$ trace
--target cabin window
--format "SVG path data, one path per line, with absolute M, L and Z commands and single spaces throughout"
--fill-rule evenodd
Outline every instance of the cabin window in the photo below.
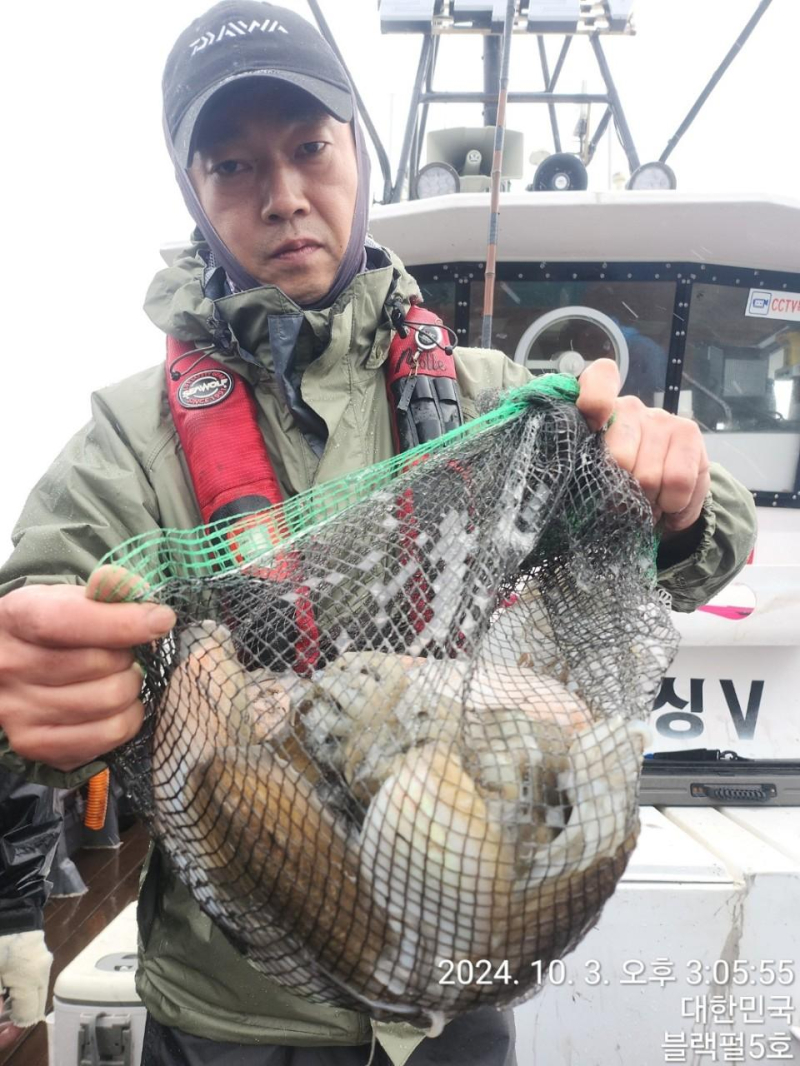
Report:
M 676 295 L 676 281 L 558 281 L 498 280 L 495 291 L 493 344 L 519 362 L 532 365 L 535 374 L 555 368 L 554 362 L 564 350 L 575 349 L 586 361 L 612 354 L 607 335 L 597 325 L 554 325 L 529 346 L 524 340 L 527 329 L 545 313 L 560 307 L 587 306 L 603 313 L 619 327 L 628 347 L 630 366 L 621 392 L 638 396 L 648 405 L 663 405 L 672 319 Z M 470 344 L 480 344 L 484 290 L 483 281 L 473 281 L 470 296 Z
M 800 507 L 800 275 L 702 263 L 540 262 L 499 262 L 495 293 L 492 345 L 540 374 L 560 364 L 570 370 L 569 350 L 579 352 L 585 361 L 611 354 L 609 337 L 593 323 L 554 324 L 538 331 L 534 324 L 544 315 L 565 307 L 589 307 L 605 316 L 627 343 L 630 366 L 622 392 L 696 420 L 705 435 L 708 452 L 752 491 L 758 505 Z M 484 262 L 421 265 L 414 269 L 427 305 L 455 329 L 459 344 L 481 345 Z M 772 317 L 785 309 L 790 318 Z
M 419 283 L 423 301 L 425 308 L 438 315 L 448 327 L 452 327 L 456 285 L 454 281 L 427 281 Z
M 752 491 L 797 492 L 800 451 L 800 323 L 746 315 L 750 290 L 697 282 L 693 287 L 678 412 L 696 420 L 704 432 L 709 456 L 722 464 Z

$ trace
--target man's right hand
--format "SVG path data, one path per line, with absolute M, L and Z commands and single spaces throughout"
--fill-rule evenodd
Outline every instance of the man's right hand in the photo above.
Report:
M 104 755 L 137 734 L 143 722 L 143 708 L 139 699 L 143 674 L 134 661 L 132 647 L 163 637 L 176 623 L 172 609 L 152 603 L 113 603 L 87 598 L 87 589 L 66 585 L 42 586 L 30 585 L 0 597 L 0 722 L 15 753 L 25 758 L 38 761 L 67 772 Z

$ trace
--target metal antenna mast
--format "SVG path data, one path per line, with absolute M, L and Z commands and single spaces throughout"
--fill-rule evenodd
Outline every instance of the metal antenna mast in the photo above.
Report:
M 391 168 L 388 156 L 375 126 L 367 110 L 362 97 L 357 88 L 334 37 L 323 14 L 318 0 L 307 0 L 316 20 L 321 33 L 336 55 L 343 67 L 352 87 L 359 112 L 376 151 L 384 182 L 383 202 L 388 202 L 392 196 Z
M 506 85 L 506 104 L 544 104 L 548 107 L 555 151 L 562 147 L 556 105 L 601 103 L 607 108 L 587 152 L 590 158 L 612 119 L 619 133 L 632 172 L 639 166 L 639 159 L 600 39 L 603 34 L 631 34 L 630 11 L 632 0 L 565 0 L 561 9 L 527 0 L 516 0 L 510 32 L 502 16 L 507 7 L 506 0 L 380 0 L 382 33 L 420 33 L 422 41 L 405 131 L 389 202 L 398 202 L 405 196 L 408 181 L 413 196 L 415 174 L 418 169 L 427 114 L 430 104 L 482 104 L 484 125 L 495 125 L 500 103 L 498 87 L 501 49 L 512 34 L 536 39 L 544 86 L 540 91 L 510 91 Z M 438 91 L 433 88 L 439 41 L 472 34 L 485 37 L 483 91 Z M 583 37 L 591 47 L 604 82 L 604 92 L 560 92 L 556 89 L 574 38 Z M 550 69 L 546 48 L 547 36 L 563 36 L 554 68 Z
M 761 0 L 760 4 L 727 54 L 674 134 L 670 139 L 660 157 L 660 162 L 665 163 L 669 156 L 692 123 L 715 87 L 738 54 L 770 4 L 772 0 Z

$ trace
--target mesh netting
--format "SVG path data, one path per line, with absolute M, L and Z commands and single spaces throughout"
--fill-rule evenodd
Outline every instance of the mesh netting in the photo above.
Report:
M 600 434 L 591 434 L 574 407 L 576 382 L 553 375 L 513 393 L 498 407 L 439 441 L 311 491 L 267 512 L 204 530 L 163 531 L 129 541 L 105 560 L 89 586 L 100 599 L 155 599 L 175 609 L 179 623 L 169 638 L 136 651 L 145 671 L 145 730 L 112 760 L 147 824 L 199 904 L 258 969 L 313 1000 L 368 1011 L 373 1017 L 433 1024 L 478 1005 L 511 1003 L 530 994 L 543 967 L 572 948 L 595 920 L 622 873 L 638 833 L 637 787 L 648 712 L 677 644 L 667 607 L 656 590 L 651 511 L 639 488 L 608 456 Z

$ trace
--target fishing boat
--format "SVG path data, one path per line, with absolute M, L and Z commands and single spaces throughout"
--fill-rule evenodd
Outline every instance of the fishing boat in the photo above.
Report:
M 643 399 L 700 422 L 708 452 L 752 490 L 760 522 L 757 545 L 742 574 L 707 606 L 689 615 L 673 613 L 682 646 L 656 701 L 651 721 L 656 741 L 646 758 L 640 795 L 643 832 L 629 866 L 598 924 L 575 951 L 543 977 L 543 991 L 517 1009 L 519 1063 L 692 1062 L 696 1050 L 749 1048 L 757 1056 L 761 1038 L 800 1054 L 791 1032 L 800 952 L 799 932 L 774 916 L 800 897 L 800 718 L 796 685 L 800 663 L 800 365 L 795 354 L 800 340 L 798 248 L 800 204 L 767 197 L 727 197 L 633 191 L 508 194 L 502 200 L 493 343 L 537 371 L 613 353 Z M 372 232 L 380 242 L 397 249 L 420 282 L 427 303 L 456 328 L 464 343 L 480 344 L 489 194 L 472 193 L 409 201 L 374 210 Z M 709 1004 L 731 1001 L 755 999 L 773 1010 L 759 1030 L 740 1009 L 725 1028 L 715 1028 Z M 772 987 L 772 969 L 782 963 L 782 988 Z M 569 347 L 573 335 L 588 347 Z
M 420 57 L 398 165 L 394 175 L 363 100 L 362 113 L 383 172 L 384 199 L 372 212 L 371 235 L 399 255 L 420 283 L 426 305 L 452 326 L 461 344 L 491 343 L 537 373 L 554 369 L 577 373 L 595 357 L 615 357 L 627 392 L 699 423 L 711 458 L 722 463 L 752 491 L 760 522 L 757 545 L 742 574 L 707 606 L 689 615 L 674 613 L 683 644 L 651 712 L 655 742 L 645 758 L 640 797 L 643 831 L 628 868 L 598 923 L 574 952 L 546 967 L 538 994 L 516 1007 L 518 1064 L 551 1066 L 781 1060 L 800 1057 L 800 929 L 792 916 L 800 900 L 800 480 L 800 203 L 770 196 L 682 194 L 666 160 L 770 4 L 762 1 L 658 161 L 641 161 L 603 50 L 604 34 L 632 32 L 632 0 L 381 0 L 381 30 L 421 36 Z M 129 974 L 136 939 L 130 910 L 59 975 L 50 1027 L 50 1066 L 69 1066 L 82 1061 L 138 1063 L 142 1017 Z M 522 135 L 505 129 L 505 159 L 497 156 L 506 99 L 549 108 L 554 151 L 541 159 L 528 189 L 511 192 L 510 182 L 523 174 Z M 439 50 L 472 33 L 484 37 L 484 89 L 453 94 L 432 89 Z M 609 128 L 619 131 L 631 175 L 624 190 L 588 192 L 586 171 Z M 509 91 L 506 57 L 514 35 L 534 33 L 538 41 L 545 91 Z M 605 85 L 604 93 L 558 92 L 558 82 L 572 41 L 587 37 Z M 479 126 L 427 131 L 429 106 L 452 101 L 484 108 Z M 579 120 L 579 149 L 563 152 L 556 107 L 573 103 L 585 121 L 589 104 L 604 108 L 594 131 Z M 309 2 L 322 31 L 336 47 L 317 0 Z M 97 968 L 106 973 L 104 1000 L 97 1001 Z M 492 217 L 497 241 L 486 241 Z
M 517 1008 L 517 1053 L 520 1066 L 720 1061 L 741 1054 L 740 1062 L 800 1054 L 800 1013 L 795 1013 L 800 957 L 800 931 L 775 917 L 800 901 L 800 710 L 796 689 L 800 663 L 800 203 L 770 196 L 692 195 L 679 192 L 666 159 L 767 8 L 762 2 L 657 162 L 641 163 L 602 49 L 603 32 L 630 32 L 630 4 L 581 6 L 585 17 L 603 17 L 603 26 L 559 23 L 558 31 L 588 32 L 606 88 L 603 118 L 571 157 L 562 151 L 553 106 L 564 101 L 555 88 L 571 37 L 565 36 L 553 71 L 547 67 L 547 18 L 563 18 L 569 5 L 529 4 L 513 12 L 512 33 L 538 33 L 545 92 L 509 94 L 550 108 L 555 144 L 525 191 L 500 194 L 497 258 L 487 241 L 494 129 L 464 128 L 427 133 L 427 157 L 422 157 L 427 109 L 433 102 L 480 102 L 494 123 L 497 92 L 438 94 L 431 90 L 437 50 L 464 32 L 499 33 L 504 4 L 471 4 L 475 18 L 468 24 L 458 3 L 431 11 L 399 167 L 388 202 L 373 209 L 371 234 L 399 254 L 421 284 L 425 300 L 470 346 L 487 342 L 487 306 L 492 311 L 490 342 L 538 374 L 553 369 L 578 372 L 595 357 L 615 357 L 627 392 L 700 424 L 710 458 L 723 464 L 754 494 L 759 524 L 758 542 L 742 574 L 705 608 L 672 616 L 683 640 L 656 702 L 651 719 L 656 741 L 645 759 L 640 795 L 643 832 L 629 866 L 598 924 L 572 954 L 547 968 L 539 994 Z M 590 162 L 607 124 L 618 129 L 632 174 L 624 190 L 589 192 L 583 165 Z M 486 87 L 498 82 L 498 49 L 485 47 Z M 487 266 L 495 275 L 493 304 L 485 298 Z M 518 176 L 519 156 L 501 174 Z M 416 195 L 398 196 L 405 180 Z

